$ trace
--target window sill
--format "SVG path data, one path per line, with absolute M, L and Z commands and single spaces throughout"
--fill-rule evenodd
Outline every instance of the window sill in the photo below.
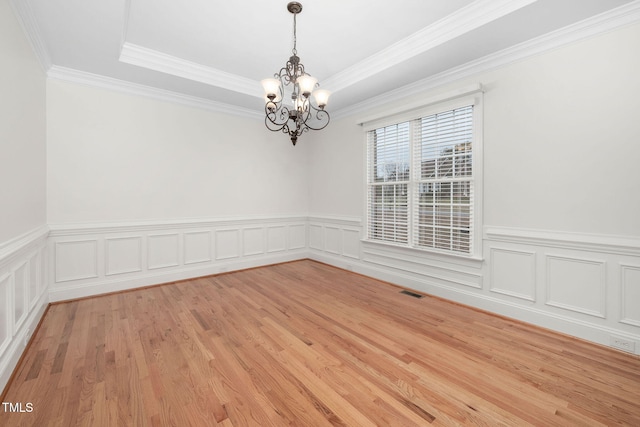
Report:
M 461 264 L 467 266 L 472 266 L 480 268 L 485 259 L 481 256 L 475 255 L 458 254 L 428 249 L 418 248 L 387 242 L 366 239 L 360 239 L 364 247 L 376 248 L 381 250 L 415 259 L 431 259 L 445 262 Z

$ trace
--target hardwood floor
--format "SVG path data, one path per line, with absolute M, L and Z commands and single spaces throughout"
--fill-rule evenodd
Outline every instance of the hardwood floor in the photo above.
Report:
M 2 401 L 32 405 L 32 412 L 13 413 L 0 410 L 0 426 L 287 426 L 362 426 L 483 425 L 487 426 L 620 425 L 640 426 L 640 358 L 434 298 L 417 299 L 399 293 L 400 288 L 312 261 L 305 260 L 70 302 L 50 306 Z

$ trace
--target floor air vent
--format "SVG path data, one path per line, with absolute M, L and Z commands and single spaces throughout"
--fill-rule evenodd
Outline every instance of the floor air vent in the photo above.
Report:
M 421 298 L 425 295 L 423 295 L 413 292 L 407 290 L 403 290 L 399 292 L 401 293 L 415 298 Z

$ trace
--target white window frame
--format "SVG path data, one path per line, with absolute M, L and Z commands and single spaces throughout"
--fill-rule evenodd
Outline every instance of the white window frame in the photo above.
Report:
M 481 86 L 477 84 L 428 99 L 423 101 L 421 106 L 414 103 L 393 109 L 386 115 L 381 114 L 363 119 L 357 122 L 363 126 L 365 144 L 364 157 L 365 170 L 364 191 L 365 197 L 364 216 L 364 235 L 363 242 L 378 245 L 401 248 L 417 254 L 430 254 L 477 260 L 482 260 L 483 199 L 483 95 Z M 369 182 L 370 166 L 367 158 L 369 154 L 368 137 L 368 132 L 375 129 L 418 119 L 469 105 L 473 105 L 473 147 L 472 151 L 473 189 L 472 219 L 470 238 L 471 249 L 470 253 L 416 246 L 414 232 L 414 209 L 415 197 L 409 197 L 409 242 L 404 244 L 368 238 L 370 234 L 369 226 L 370 222 L 369 213 Z M 411 177 L 408 190 L 409 194 L 414 194 L 414 186 L 419 185 L 414 169 L 414 147 L 412 143 L 410 150 Z

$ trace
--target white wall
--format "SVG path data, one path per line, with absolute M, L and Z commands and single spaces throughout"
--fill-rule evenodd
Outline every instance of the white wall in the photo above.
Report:
M 0 156 L 2 160 L 0 168 L 0 232 L 0 244 L 21 235 L 45 224 L 45 142 L 46 138 L 45 107 L 45 76 L 7 0 L 1 0 L 0 8 Z
M 489 72 L 483 72 L 394 103 L 334 121 L 311 145 L 310 210 L 309 244 L 314 258 L 410 287 L 609 345 L 614 336 L 629 341 L 640 354 L 640 179 L 638 135 L 640 131 L 640 78 L 640 25 L 636 24 L 549 51 Z M 358 118 L 478 82 L 484 85 L 484 223 L 483 262 L 398 249 L 359 241 L 364 235 L 365 176 L 364 171 L 365 135 L 356 123 Z
M 18 22 L 13 13 L 8 1 L 2 0 L 0 4 L 0 391 L 4 387 L 42 314 L 48 302 L 47 257 L 46 244 L 47 234 L 45 201 L 45 147 L 46 133 L 45 110 L 45 75 Z
M 225 115 L 165 102 L 57 81 L 49 79 L 47 98 L 48 126 L 47 163 L 48 201 L 48 220 L 50 224 L 120 222 L 262 215 L 286 215 L 306 212 L 308 198 L 306 174 L 307 158 L 304 145 L 293 148 L 285 135 L 268 132 L 260 119 Z

